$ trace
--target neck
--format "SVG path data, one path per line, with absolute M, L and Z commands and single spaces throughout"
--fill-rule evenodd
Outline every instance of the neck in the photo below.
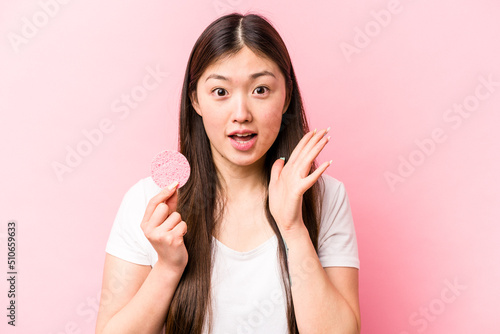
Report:
M 219 156 L 214 156 L 214 163 L 220 180 L 222 184 L 223 190 L 227 197 L 228 202 L 238 202 L 242 201 L 251 202 L 256 195 L 262 195 L 265 190 L 264 167 L 265 155 L 260 159 L 251 165 L 246 166 L 236 165 L 231 163 Z

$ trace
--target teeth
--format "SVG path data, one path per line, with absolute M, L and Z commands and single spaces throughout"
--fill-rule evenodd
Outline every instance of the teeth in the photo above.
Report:
M 247 142 L 248 142 L 252 139 L 235 139 L 236 142 L 242 142 L 240 143 Z
M 235 134 L 234 137 L 237 142 L 241 142 L 241 143 L 245 142 L 249 142 L 251 139 L 253 134 L 249 133 L 245 133 L 247 134 Z

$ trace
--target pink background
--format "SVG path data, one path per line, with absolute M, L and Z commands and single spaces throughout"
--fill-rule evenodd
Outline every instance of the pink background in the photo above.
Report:
M 8 219 L 18 220 L 18 304 L 16 329 L 6 325 L 7 281 L 0 279 L 1 333 L 93 333 L 106 243 L 119 204 L 127 188 L 149 174 L 150 159 L 162 149 L 176 149 L 178 103 L 187 57 L 197 37 L 212 20 L 231 11 L 255 11 L 268 17 L 282 35 L 290 51 L 312 127 L 331 127 L 332 140 L 318 160 L 334 159 L 328 173 L 345 183 L 349 194 L 358 238 L 361 263 L 360 288 L 363 333 L 403 334 L 416 333 L 499 333 L 500 232 L 499 178 L 500 124 L 500 4 L 494 0 L 462 1 L 327 1 L 305 2 L 247 0 L 187 1 L 72 1 L 56 6 L 43 6 L 56 0 L 1 2 L 0 7 L 0 145 L 3 159 L 1 165 L 0 222 L 2 277 L 6 274 L 6 231 Z M 53 165 L 64 164 L 69 150 L 78 149 L 86 154 L 58 178 Z M 155 88 L 146 91 L 142 86 L 143 79 L 157 68 L 162 73 Z M 121 100 L 125 94 L 136 96 L 134 108 L 126 106 Z M 83 132 L 94 133 L 94 144 L 89 144 Z M 452 108 L 466 104 L 462 117 Z M 487 87 L 480 82 L 489 78 L 494 83 Z M 98 136 L 100 124 L 107 132 Z M 28 29 L 29 21 L 40 26 Z M 389 172 L 395 183 L 386 180 Z

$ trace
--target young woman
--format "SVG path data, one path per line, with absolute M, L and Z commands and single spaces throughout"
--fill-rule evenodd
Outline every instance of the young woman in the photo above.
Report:
M 194 45 L 186 69 L 180 108 L 179 148 L 191 165 L 191 177 L 181 189 L 176 182 L 163 190 L 155 185 L 151 177 L 143 178 L 127 192 L 118 211 L 107 245 L 101 300 L 96 333 L 161 333 L 164 327 L 166 333 L 359 333 L 358 271 L 359 265 L 355 232 L 348 199 L 343 183 L 324 173 L 332 161 L 316 166 L 315 159 L 329 141 L 328 129 L 309 131 L 296 78 L 286 46 L 273 26 L 261 16 L 233 14 L 221 17 L 208 26 Z

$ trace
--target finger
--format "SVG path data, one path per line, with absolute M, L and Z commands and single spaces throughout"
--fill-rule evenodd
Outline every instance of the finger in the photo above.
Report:
M 162 222 L 158 227 L 158 231 L 164 231 L 164 232 L 172 230 L 182 219 L 181 215 L 177 212 L 173 212 L 172 214 L 167 217 Z
M 155 231 L 158 235 L 165 236 L 169 236 L 170 240 L 177 238 L 182 238 L 187 232 L 187 224 L 183 221 L 181 219 L 177 220 L 176 220 L 174 224 L 167 229 L 166 224 L 164 224 L 157 228 Z
M 156 228 L 155 232 L 160 233 L 158 234 L 164 235 L 174 229 L 182 220 L 182 218 L 180 214 L 176 212 L 174 212 L 174 213 L 167 217 L 167 219 L 161 225 Z
M 145 220 L 141 223 L 141 227 L 145 233 L 154 229 L 158 227 L 163 224 L 167 224 L 167 230 L 171 229 L 174 224 L 181 220 L 181 217 L 179 213 L 175 211 L 171 213 L 169 207 L 166 203 L 162 202 L 163 203 L 159 203 L 149 220 Z M 169 226 L 168 219 L 171 218 L 172 224 L 171 222 Z
M 152 215 L 158 205 L 159 204 L 166 201 L 167 200 L 175 193 L 178 185 L 178 184 L 177 180 L 168 187 L 161 190 L 157 195 L 150 199 L 150 200 L 146 208 L 145 213 L 143 217 L 143 221 L 148 221 Z
M 298 161 L 308 161 L 306 160 L 308 157 L 309 153 L 320 141 L 326 139 L 325 134 L 328 133 L 328 132 L 330 128 L 326 129 L 324 129 L 319 131 L 310 139 L 302 150 L 298 157 Z
M 143 220 L 142 224 L 141 222 L 141 227 L 146 234 L 147 234 L 148 231 L 152 231 L 155 228 L 159 226 L 167 219 L 168 215 L 168 204 L 167 206 L 164 202 L 158 204 L 155 210 L 151 216 L 148 220 Z
M 319 166 L 316 170 L 304 179 L 306 183 L 306 190 L 310 188 L 319 178 L 327 168 L 331 165 L 332 161 L 332 160 L 325 162 Z
M 330 136 L 326 137 L 324 137 L 319 140 L 316 144 L 316 145 L 311 148 L 309 152 L 308 153 L 305 149 L 306 154 L 303 159 L 305 163 L 305 167 L 306 177 L 309 172 L 310 168 L 310 167 L 314 160 L 318 157 L 319 153 L 323 150 L 326 145 L 330 140 Z
M 274 162 L 274 163 L 271 170 L 271 178 L 270 182 L 275 182 L 278 180 L 285 163 L 284 159 L 280 159 L 282 158 L 278 159 Z
M 294 163 L 302 150 L 310 139 L 315 135 L 316 131 L 316 130 L 308 132 L 306 135 L 305 134 L 294 149 L 288 160 L 288 163 Z
M 171 233 L 173 233 L 174 237 L 182 238 L 187 232 L 187 226 L 186 222 L 182 221 L 181 221 L 176 225 L 175 225 L 173 229 L 172 228 Z

